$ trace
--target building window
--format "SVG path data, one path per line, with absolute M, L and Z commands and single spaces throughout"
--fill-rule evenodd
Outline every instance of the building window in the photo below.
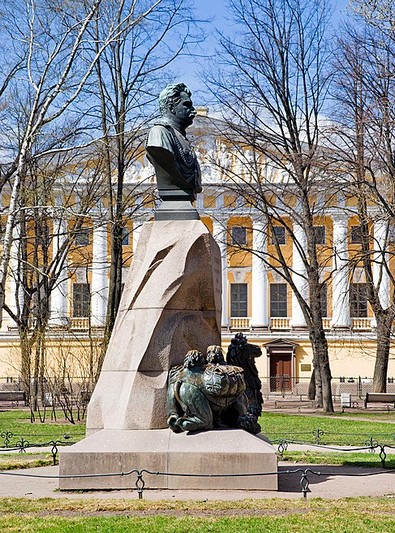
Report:
M 350 309 L 351 317 L 360 318 L 368 317 L 367 284 L 363 283 L 350 283 Z
M 242 246 L 247 244 L 247 229 L 246 227 L 238 226 L 233 226 L 231 232 L 232 230 L 232 244 Z
M 90 313 L 90 285 L 87 283 L 73 283 L 73 318 L 82 317 L 89 317 Z
M 85 246 L 89 245 L 90 237 L 90 228 L 83 227 L 78 230 L 75 235 L 75 244 L 78 246 Z
M 270 286 L 270 316 L 275 318 L 276 317 L 288 317 L 287 300 L 287 283 L 271 283 Z
M 244 283 L 231 283 L 231 317 L 248 317 L 248 303 L 247 298 L 248 288 L 248 284 Z
M 325 244 L 326 240 L 326 237 L 325 226 L 314 226 L 314 230 L 315 240 L 316 244 Z
M 285 227 L 283 226 L 273 226 L 272 229 L 272 244 L 276 244 L 277 243 L 281 245 L 285 244 L 286 242 L 285 231 Z
M 122 246 L 126 246 L 130 244 L 130 233 L 128 228 L 124 227 L 122 229 Z
M 362 242 L 362 227 L 360 226 L 351 226 L 350 233 L 350 240 L 352 244 L 361 244 Z

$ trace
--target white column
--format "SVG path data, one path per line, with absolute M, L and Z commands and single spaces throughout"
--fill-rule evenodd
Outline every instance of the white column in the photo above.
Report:
M 93 230 L 93 239 L 91 279 L 91 324 L 94 326 L 103 326 L 105 322 L 107 306 L 108 290 L 108 283 L 107 272 L 108 268 L 107 261 L 107 229 L 106 225 L 96 225 Z
M 9 298 L 8 296 L 6 302 L 12 312 L 16 315 L 18 315 L 23 306 L 23 300 L 24 298 L 23 289 L 20 278 L 20 263 L 19 258 L 20 236 L 20 227 L 18 223 L 13 230 L 12 242 L 11 246 L 8 276 Z
M 373 278 L 378 291 L 380 302 L 383 308 L 386 309 L 390 306 L 390 281 L 388 271 L 388 254 L 386 251 L 388 240 L 387 236 L 388 222 L 384 220 L 379 220 L 374 222 L 374 251 Z
M 228 295 L 227 264 L 227 243 L 226 224 L 224 228 L 223 223 L 213 220 L 213 236 L 219 246 L 221 255 L 222 284 L 222 299 L 221 322 L 221 326 L 227 328 L 229 325 L 228 302 Z
M 260 221 L 253 221 L 253 247 L 254 253 L 252 257 L 252 307 L 251 328 L 267 328 L 269 323 L 268 314 L 268 282 L 266 265 L 260 255 L 265 252 L 266 248 L 267 237 L 266 224 Z
M 62 218 L 54 218 L 53 223 L 53 249 L 52 256 L 54 264 L 59 266 L 56 267 L 57 279 L 56 283 L 51 292 L 50 299 L 50 325 L 59 326 L 67 325 L 68 321 L 68 275 L 67 252 L 61 254 L 60 250 L 67 237 L 67 221 Z
M 306 251 L 306 236 L 303 228 L 299 224 L 294 223 L 293 231 L 294 235 L 293 250 L 293 258 L 292 265 L 293 273 L 292 275 L 294 283 L 298 291 L 304 300 L 308 301 L 308 288 L 306 266 L 302 256 L 302 251 Z M 292 314 L 291 323 L 292 327 L 306 327 L 306 321 L 300 305 L 294 292 L 292 292 Z
M 335 214 L 333 217 L 333 261 L 332 294 L 332 327 L 337 328 L 347 328 L 351 326 L 349 297 L 349 280 L 348 257 L 348 219 L 346 215 L 342 214 Z

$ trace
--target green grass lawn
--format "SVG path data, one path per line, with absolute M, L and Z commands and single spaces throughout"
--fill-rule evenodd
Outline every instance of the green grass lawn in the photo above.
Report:
M 10 439 L 10 445 L 14 445 L 22 438 L 32 444 L 43 444 L 53 440 L 56 441 L 71 441 L 75 442 L 82 439 L 85 434 L 85 424 L 71 424 L 63 420 L 60 413 L 56 420 L 51 420 L 49 415 L 44 423 L 37 421 L 31 424 L 30 417 L 30 412 L 26 410 L 11 410 L 0 412 L 0 447 L 4 446 L 4 436 L 5 432 L 11 432 L 13 436 Z M 66 434 L 69 438 L 65 439 Z
M 383 420 L 379 417 L 358 420 L 345 418 L 315 415 L 289 414 L 267 412 L 262 415 L 260 420 L 262 431 L 273 442 L 283 439 L 290 441 L 305 443 L 316 443 L 315 434 L 317 428 L 324 432 L 321 436 L 321 443 L 327 444 L 351 446 L 365 446 L 370 437 L 382 444 L 387 444 L 395 446 L 395 425 Z M 395 423 L 395 413 L 393 419 Z
M 346 419 L 372 420 L 384 422 L 386 421 L 394 423 L 395 419 L 395 410 L 391 409 L 390 411 L 386 410 L 380 411 L 375 410 L 373 411 L 368 410 L 358 411 L 354 411 L 353 409 L 349 409 L 344 412 L 338 411 L 326 416 L 328 416 L 341 418 Z
M 53 456 L 49 453 L 44 452 L 42 453 L 15 453 L 9 454 L 5 453 L 0 454 L 0 470 L 4 471 L 8 470 L 33 468 L 43 466 L 49 466 L 53 465 Z
M 323 451 L 285 451 L 281 460 L 298 464 L 303 464 L 334 465 L 377 468 L 381 468 L 381 461 L 378 453 L 334 452 L 326 453 Z M 387 455 L 385 462 L 385 467 L 389 469 L 395 469 L 395 455 Z
M 315 432 L 319 429 L 324 432 L 321 436 L 321 442 L 329 445 L 366 446 L 370 438 L 379 443 L 395 447 L 395 424 L 391 424 L 386 420 L 382 421 L 381 417 L 374 418 L 370 416 L 361 420 L 351 420 L 346 418 L 322 416 L 318 415 L 310 416 L 268 412 L 262 415 L 261 420 L 263 431 L 275 445 L 281 438 L 290 441 L 315 444 Z M 9 430 L 13 435 L 10 439 L 10 446 L 15 446 L 22 438 L 32 444 L 43 444 L 52 441 L 75 442 L 83 438 L 85 433 L 85 424 L 72 424 L 62 421 L 60 415 L 56 421 L 48 420 L 44 423 L 36 422 L 31 424 L 29 411 L 11 410 L 0 412 L 0 448 L 4 443 L 4 433 Z M 317 448 L 317 452 L 293 452 L 285 451 L 284 456 L 285 461 L 310 464 L 330 464 L 379 467 L 381 464 L 377 449 L 375 454 L 351 453 L 326 453 L 322 448 Z M 0 455 L 0 469 L 26 468 L 51 464 L 51 454 L 46 453 Z M 395 456 L 387 455 L 386 462 L 386 467 L 395 469 Z
M 326 444 L 364 446 L 371 436 L 377 441 L 395 446 L 395 424 L 391 424 L 388 420 L 388 412 L 384 419 L 379 412 L 375 417 L 371 412 L 360 420 L 350 419 L 346 417 L 296 414 L 288 414 L 272 412 L 264 412 L 260 420 L 263 431 L 271 440 L 275 442 L 282 438 L 304 443 L 315 443 L 315 433 L 318 428 L 324 432 L 321 436 L 321 442 Z M 64 435 L 68 435 L 73 442 L 83 439 L 85 432 L 85 427 L 83 423 L 71 424 L 61 419 L 61 415 L 53 422 L 48 416 L 45 423 L 36 422 L 31 424 L 29 411 L 13 410 L 0 412 L 0 435 L 6 431 L 12 432 L 14 436 L 11 440 L 13 444 L 22 437 L 30 443 L 43 443 L 53 440 L 64 440 Z M 395 413 L 392 416 L 395 423 Z M 3 443 L 0 438 L 0 448 Z
M 255 532 L 283 533 L 395 533 L 395 487 L 394 497 L 327 500 L 316 498 L 288 500 L 280 499 L 269 499 L 215 502 L 205 500 L 203 494 L 202 501 L 178 501 L 154 502 L 146 500 L 78 500 L 49 498 L 40 500 L 0 498 L 0 531 L 7 533 L 21 532 L 62 533 L 105 533 L 138 532 L 217 533 Z M 264 413 L 261 420 L 264 432 L 273 440 L 282 438 L 314 443 L 314 433 L 318 428 L 324 431 L 321 441 L 336 445 L 360 445 L 369 438 L 395 445 L 395 425 L 383 420 L 379 417 L 354 420 L 338 417 L 291 415 L 280 413 Z M 30 424 L 29 412 L 14 410 L 0 413 L 0 434 L 6 431 L 12 431 L 16 437 L 22 437 L 34 443 L 61 440 L 66 433 L 74 442 L 84 437 L 84 425 L 72 425 L 61 421 Z M 294 463 L 366 466 L 380 467 L 379 454 L 345 453 L 293 452 L 285 451 L 283 459 Z M 0 454 L 0 469 L 13 468 L 27 468 L 41 464 L 51 464 L 51 454 Z M 395 460 L 388 456 L 386 463 L 389 468 L 395 468 Z
M 273 499 L 214 502 L 174 501 L 153 502 L 130 500 L 85 500 L 45 499 L 41 500 L 9 499 L 0 500 L 0 527 L 2 532 L 80 533 L 161 532 L 187 533 L 191 531 L 200 533 L 213 532 L 238 533 L 242 532 L 295 533 L 390 533 L 395 531 L 395 518 L 394 501 L 390 498 L 346 498 L 342 500 L 295 500 Z
M 392 416 L 395 423 L 395 414 L 381 413 L 374 415 L 370 413 L 360 419 L 350 419 L 346 416 L 332 416 L 276 413 L 277 412 L 264 412 L 260 420 L 263 431 L 273 442 L 283 439 L 305 443 L 316 443 L 315 432 L 319 429 L 324 432 L 321 436 L 321 442 L 326 444 L 364 446 L 370 437 L 381 443 L 395 445 L 395 425 L 389 422 L 388 416 Z M 64 436 L 68 435 L 73 442 L 80 440 L 85 436 L 85 423 L 73 424 L 63 421 L 60 414 L 55 422 L 48 417 L 44 423 L 36 422 L 30 424 L 30 412 L 20 410 L 0 411 L 0 435 L 8 430 L 13 433 L 12 445 L 22 437 L 30 443 L 36 443 L 40 444 L 54 440 L 64 440 Z M 3 443 L 4 438 L 0 436 L 0 448 Z

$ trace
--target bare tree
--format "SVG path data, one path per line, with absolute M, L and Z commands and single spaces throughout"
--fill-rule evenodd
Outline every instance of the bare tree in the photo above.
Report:
M 326 412 L 333 412 L 328 347 L 323 325 L 320 297 L 324 281 L 320 276 L 323 267 L 315 232 L 315 220 L 323 211 L 315 196 L 323 187 L 324 161 L 320 147 L 320 113 L 325 100 L 329 80 L 325 69 L 328 53 L 325 42 L 325 30 L 328 14 L 325 3 L 316 1 L 302 2 L 298 0 L 270 0 L 264 3 L 253 0 L 230 1 L 231 10 L 241 38 L 236 40 L 222 36 L 220 62 L 223 66 L 223 73 L 212 76 L 211 89 L 224 109 L 230 124 L 229 131 L 235 132 L 228 139 L 237 157 L 249 174 L 248 179 L 241 177 L 239 171 L 227 175 L 233 182 L 233 188 L 264 214 L 273 235 L 277 253 L 273 260 L 254 248 L 253 253 L 258 254 L 283 277 L 292 289 L 307 325 L 313 352 L 313 363 L 318 402 Z M 303 271 L 298 272 L 290 266 L 289 257 L 284 257 L 274 230 L 275 225 L 283 226 L 293 242 L 294 257 L 298 256 Z M 245 150 L 252 150 L 251 162 L 243 161 Z M 265 170 L 274 169 L 274 182 Z M 293 199 L 289 205 L 284 200 L 287 196 Z
M 393 37 L 395 29 L 395 8 L 392 0 L 350 0 L 350 5 L 355 12 L 371 25 L 376 27 Z
M 30 160 L 39 155 L 36 150 L 41 134 L 49 129 L 67 124 L 67 116 L 73 116 L 81 102 L 81 94 L 102 52 L 112 43 L 120 39 L 126 28 L 141 23 L 162 0 L 147 2 L 144 10 L 138 13 L 128 11 L 123 20 L 108 20 L 98 48 L 91 35 L 104 0 L 94 0 L 80 4 L 76 2 L 69 3 L 27 0 L 19 3 L 7 2 L 8 14 L 8 29 L 11 25 L 14 32 L 13 39 L 17 54 L 23 58 L 23 66 L 19 72 L 18 81 L 14 88 L 24 99 L 24 121 L 20 126 L 18 145 L 14 148 L 15 156 L 15 171 L 11 177 L 12 187 L 4 235 L 4 240 L 0 270 L 0 323 L 1 323 L 5 292 L 5 284 L 10 256 L 13 229 L 15 225 L 21 184 Z M 67 139 L 61 138 L 57 149 L 65 147 Z
M 48 327 L 51 316 L 50 299 L 59 284 L 64 284 L 77 268 L 87 268 L 93 258 L 89 256 L 83 257 L 78 252 L 78 261 L 74 266 L 69 260 L 65 269 L 66 259 L 73 251 L 76 256 L 75 236 L 80 232 L 85 219 L 97 202 L 97 198 L 103 194 L 102 168 L 99 159 L 92 160 L 78 150 L 31 160 L 22 181 L 21 192 L 19 198 L 20 206 L 13 236 L 13 271 L 9 274 L 14 283 L 14 293 L 8 292 L 4 308 L 16 325 L 20 339 L 21 353 L 21 379 L 33 412 L 37 409 L 39 396 L 43 394 L 47 360 L 46 339 Z M 59 188 L 62 192 L 63 205 L 57 206 L 54 196 L 59 194 Z M 62 219 L 67 223 L 61 236 L 57 221 Z M 97 370 L 92 366 L 91 378 L 92 382 Z M 72 172 L 73 180 L 63 178 Z
M 350 213 L 358 216 L 359 224 L 360 244 L 351 258 L 350 270 L 363 269 L 367 296 L 375 317 L 377 332 L 377 343 L 373 385 L 375 392 L 385 392 L 393 322 L 395 317 L 394 278 L 389 264 L 392 253 L 391 232 L 395 211 L 395 126 L 394 41 L 384 33 L 372 27 L 362 25 L 362 30 L 348 27 L 339 43 L 338 56 L 335 66 L 336 74 L 336 90 L 334 95 L 338 112 L 332 139 L 336 149 L 333 153 L 342 162 L 343 170 L 348 176 L 348 194 L 357 199 L 356 210 Z

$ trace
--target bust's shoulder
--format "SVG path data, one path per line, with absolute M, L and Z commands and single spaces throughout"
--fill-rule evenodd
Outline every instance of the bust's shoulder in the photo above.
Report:
M 173 127 L 169 121 L 165 118 L 158 118 L 152 122 L 151 123 L 151 130 L 149 131 L 154 130 L 165 131 L 169 132 L 173 131 Z
M 162 119 L 156 119 L 155 121 L 151 122 L 151 129 L 155 128 L 159 128 L 170 129 L 171 127 L 171 126 L 166 120 Z
M 147 149 L 154 148 L 160 148 L 166 150 L 175 154 L 176 148 L 174 137 L 174 134 L 170 125 L 158 120 L 158 121 L 153 123 L 151 128 L 148 134 L 146 145 Z
M 153 133 L 157 134 L 168 135 L 172 133 L 172 129 L 170 125 L 166 124 L 158 123 L 154 123 L 151 127 L 149 131 L 149 134 Z

